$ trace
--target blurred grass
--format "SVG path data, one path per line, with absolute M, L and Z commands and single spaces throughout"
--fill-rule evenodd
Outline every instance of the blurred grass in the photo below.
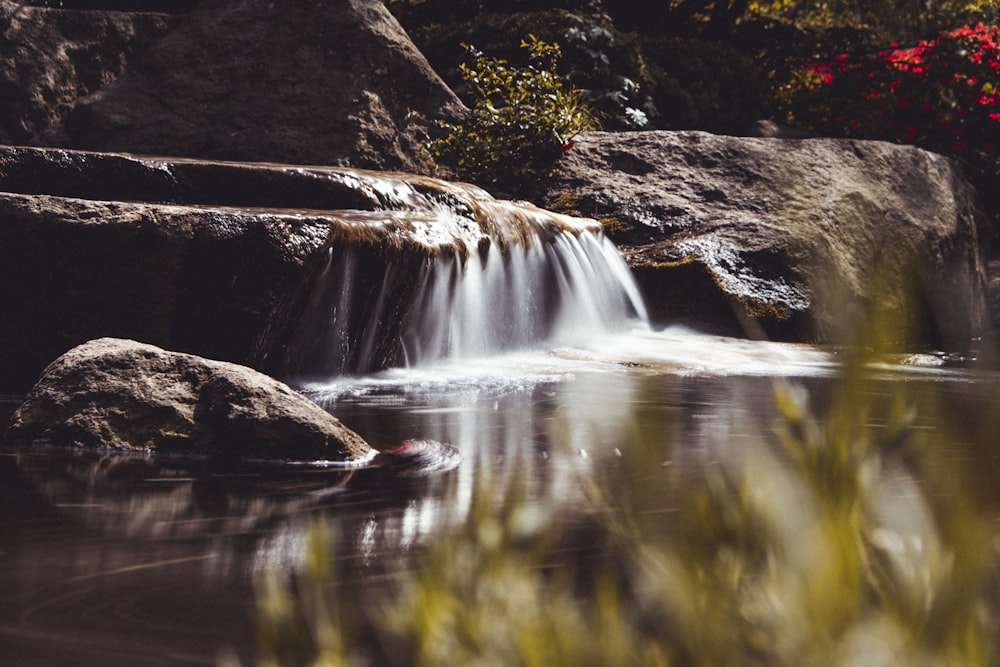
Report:
M 812 665 L 961 666 L 996 665 L 997 595 L 992 517 L 976 505 L 959 464 L 924 444 L 915 411 L 900 390 L 888 396 L 869 387 L 863 356 L 850 362 L 823 410 L 816 410 L 804 388 L 781 380 L 773 384 L 778 421 L 760 428 L 756 442 L 733 449 L 696 476 L 666 465 L 672 446 L 637 419 L 618 467 L 600 466 L 578 477 L 588 502 L 584 518 L 570 522 L 530 504 L 517 481 L 502 489 L 480 477 L 469 517 L 453 531 L 432 540 L 413 567 L 392 586 L 345 585 L 330 568 L 335 542 L 318 523 L 312 533 L 307 567 L 290 578 L 269 577 L 262 584 L 259 644 L 262 665 L 409 665 L 425 667 L 464 665 L 577 665 L 808 666 Z M 948 432 L 950 417 L 944 407 L 933 416 L 935 430 Z

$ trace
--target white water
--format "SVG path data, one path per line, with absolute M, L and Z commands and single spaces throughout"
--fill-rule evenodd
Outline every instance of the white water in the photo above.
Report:
M 567 382 L 582 376 L 612 377 L 624 374 L 685 377 L 829 377 L 839 372 L 840 362 L 834 353 L 811 345 L 749 340 L 708 335 L 683 327 L 672 327 L 660 330 L 638 326 L 630 330 L 575 340 L 571 343 L 457 360 L 446 360 L 420 367 L 389 369 L 362 377 L 340 377 L 305 384 L 302 389 L 319 402 L 327 404 L 341 400 L 383 403 L 390 402 L 406 403 L 413 394 L 423 397 L 432 395 L 447 403 L 450 397 L 511 392 L 546 384 Z M 912 366 L 893 365 L 890 370 L 920 370 Z
M 546 344 L 592 338 L 627 328 L 634 321 L 645 321 L 645 312 L 640 295 L 615 247 L 604 237 L 585 230 L 578 234 L 564 233 L 547 242 L 538 241 L 509 248 L 506 253 L 492 244 L 484 254 L 474 253 L 463 259 L 444 256 L 430 263 L 419 280 L 410 316 L 401 333 L 406 366 L 422 366 L 443 360 L 471 359 Z
M 285 348 L 288 374 L 311 379 L 370 373 L 388 367 L 418 367 L 593 339 L 645 325 L 647 318 L 641 295 L 621 255 L 594 221 L 563 216 L 524 204 L 495 200 L 477 187 L 435 181 L 407 182 L 362 173 L 364 189 L 381 206 L 393 206 L 395 210 L 345 213 L 337 219 L 330 246 L 298 326 Z
M 651 331 L 639 291 L 625 262 L 597 222 L 560 215 L 522 203 L 497 200 L 477 187 L 407 175 L 394 175 L 344 169 L 338 176 L 377 210 L 335 212 L 330 242 L 294 331 L 284 341 L 285 374 L 327 401 L 341 395 L 393 392 L 431 386 L 446 392 L 466 387 L 503 386 L 558 381 L 578 372 L 617 372 L 625 368 L 670 375 L 812 376 L 830 374 L 838 365 L 836 354 L 813 347 L 713 337 L 679 329 Z M 940 376 L 939 359 L 887 361 L 886 372 L 896 374 L 901 366 L 910 376 L 929 369 Z

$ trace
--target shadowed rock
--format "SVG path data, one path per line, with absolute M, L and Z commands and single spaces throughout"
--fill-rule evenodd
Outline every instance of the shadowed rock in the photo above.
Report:
M 380 173 L 347 168 L 169 159 L 51 149 L 0 147 L 0 304 L 0 393 L 24 393 L 50 361 L 74 346 L 99 337 L 131 338 L 174 350 L 254 366 L 282 378 L 291 373 L 344 371 L 342 363 L 326 367 L 320 361 L 329 349 L 365 347 L 366 371 L 400 363 L 400 329 L 411 310 L 425 310 L 410 298 L 425 272 L 444 254 L 446 274 L 472 255 L 502 255 L 511 246 L 535 245 L 534 258 L 558 239 L 600 232 L 595 222 L 574 220 L 520 204 L 495 200 L 480 189 L 414 175 Z M 357 307 L 341 328 L 332 328 L 324 304 L 336 307 L 341 294 L 350 294 Z M 377 320 L 378 333 L 365 325 Z M 335 265 L 345 257 L 349 266 Z
M 299 216 L 216 208 L 209 209 L 171 205 L 93 201 L 59 197 L 0 193 L 0 292 L 4 308 L 0 309 L 0 388 L 22 394 L 49 362 L 72 347 L 102 335 L 136 339 L 170 348 L 238 362 L 251 357 L 256 339 L 274 309 L 296 286 L 306 258 L 325 242 L 330 222 L 318 216 Z
M 368 461 L 374 454 L 365 441 L 316 404 L 281 383 L 246 367 L 164 350 L 134 341 L 102 338 L 74 348 L 49 365 L 14 415 L 4 440 L 15 446 L 46 444 L 127 451 L 196 454 L 233 459 L 297 460 L 302 461 Z
M 24 6 L 20 3 L 0 0 L 0 143 L 33 143 L 47 129 L 63 120 L 78 100 L 115 80 L 133 59 L 179 23 L 178 17 L 154 13 L 131 13 L 108 11 L 85 12 Z
M 404 118 L 411 108 L 433 117 L 454 117 L 465 109 L 449 88 L 440 80 L 387 9 L 377 0 L 342 0 L 320 3 L 304 0 L 253 0 L 247 1 L 219 0 L 204 2 L 113 83 L 80 101 L 64 123 L 46 136 L 49 144 L 85 149 L 242 160 L 268 160 L 306 164 L 337 164 L 371 168 L 412 168 L 419 152 L 415 138 L 405 127 Z

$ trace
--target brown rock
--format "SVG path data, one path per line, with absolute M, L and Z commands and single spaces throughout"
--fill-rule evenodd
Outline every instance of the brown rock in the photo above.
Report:
M 154 43 L 178 23 L 180 18 L 164 14 L 97 11 L 87 12 L 24 6 L 8 0 L 0 0 L 0 144 L 35 143 L 41 133 L 62 120 L 78 100 L 115 80 L 137 54 Z
M 326 241 L 331 223 L 322 217 L 229 208 L 100 201 L 50 196 L 0 193 L 0 363 L 0 391 L 22 393 L 36 378 L 43 367 L 71 347 L 104 335 L 128 338 L 242 363 L 253 355 L 256 336 L 262 331 L 273 309 L 297 286 L 307 257 Z
M 985 223 L 974 192 L 951 160 L 916 148 L 879 142 L 821 139 L 739 138 L 703 132 L 585 133 L 555 167 L 548 190 L 547 204 L 562 211 L 598 218 L 636 272 L 658 319 L 711 325 L 726 332 L 798 340 L 849 341 L 870 315 L 897 328 L 900 343 L 935 346 L 953 352 L 969 351 L 974 339 L 987 333 L 985 294 L 986 277 L 978 229 Z
M 359 351 L 364 337 L 371 365 L 349 371 L 362 372 L 401 362 L 400 326 L 407 321 L 417 277 L 432 257 L 482 252 L 495 242 L 500 248 L 535 234 L 548 235 L 568 223 L 543 211 L 493 199 L 483 190 L 420 176 L 374 172 L 350 168 L 164 159 L 52 149 L 0 147 L 0 393 L 24 394 L 48 363 L 74 346 L 101 337 L 129 338 L 175 350 L 254 366 L 280 377 L 347 370 L 317 363 L 329 353 L 330 311 L 345 290 L 352 294 L 352 323 L 337 346 Z M 332 258 L 348 259 L 349 272 L 328 271 Z M 379 336 L 364 332 L 368 318 L 378 320 Z
M 163 350 L 148 344 L 104 337 L 76 347 L 50 364 L 12 418 L 5 440 L 14 446 L 49 444 L 113 450 L 200 454 L 226 458 L 317 461 L 365 461 L 375 455 L 363 439 L 313 402 L 279 382 L 246 367 Z
M 128 70 L 127 74 L 79 103 L 61 128 L 46 139 L 53 144 L 86 149 L 243 160 L 263 160 L 315 164 L 344 164 L 372 168 L 412 168 L 419 152 L 403 121 L 410 108 L 437 117 L 462 113 L 462 105 L 426 62 L 394 18 L 379 0 L 339 0 L 323 3 L 300 0 L 249 0 L 205 2 Z

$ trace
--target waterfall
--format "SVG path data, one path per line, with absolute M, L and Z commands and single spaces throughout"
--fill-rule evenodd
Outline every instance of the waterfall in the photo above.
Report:
M 522 203 L 497 200 L 474 186 L 404 175 L 343 171 L 343 177 L 368 198 L 375 210 L 335 212 L 325 249 L 309 269 L 304 290 L 282 316 L 288 323 L 279 343 L 282 374 L 302 378 L 366 373 L 392 366 L 419 366 L 447 360 L 473 358 L 614 332 L 647 320 L 642 298 L 622 257 L 595 221 L 563 216 Z
M 621 328 L 630 318 L 644 317 L 641 302 L 631 283 L 622 279 L 624 263 L 614 247 L 602 236 L 586 230 L 576 234 L 565 232 L 543 242 L 537 241 L 514 245 L 504 250 L 493 243 L 482 253 L 471 253 L 463 259 L 452 255 L 429 263 L 418 280 L 413 309 L 400 337 L 407 362 L 414 366 L 441 359 L 477 357 L 536 345 L 540 342 L 590 336 Z

